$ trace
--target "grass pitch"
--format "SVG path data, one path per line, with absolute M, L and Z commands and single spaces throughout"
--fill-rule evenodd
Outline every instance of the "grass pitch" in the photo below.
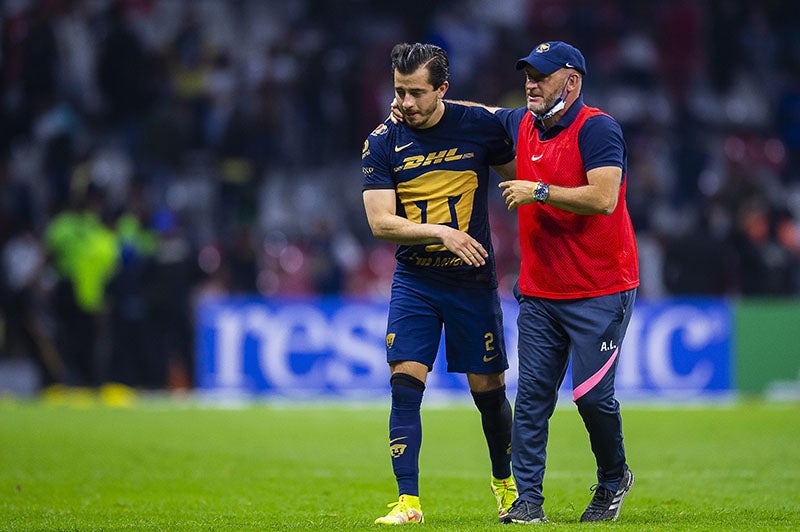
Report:
M 113 408 L 96 401 L 61 404 L 0 400 L 0 530 L 379 530 L 372 522 L 397 495 L 387 450 L 388 401 L 363 407 L 336 404 L 307 406 L 258 404 L 235 409 L 212 408 L 191 401 L 139 400 L 124 408 Z M 637 480 L 616 523 L 578 524 L 578 520 L 591 495 L 589 488 L 594 482 L 594 465 L 585 433 L 574 405 L 561 406 L 552 419 L 544 506 L 551 523 L 545 529 L 640 531 L 693 530 L 800 530 L 800 404 L 744 403 L 709 407 L 623 407 L 627 452 Z M 467 403 L 445 407 L 423 404 L 424 435 L 421 462 L 421 492 L 426 530 L 509 530 L 520 526 L 498 524 L 490 491 L 488 458 L 477 411 Z

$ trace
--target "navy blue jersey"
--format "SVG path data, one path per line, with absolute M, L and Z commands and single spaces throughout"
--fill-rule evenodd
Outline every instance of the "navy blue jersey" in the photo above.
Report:
M 497 286 L 494 255 L 490 237 L 488 210 L 489 167 L 507 163 L 514 158 L 513 144 L 500 121 L 483 108 L 446 103 L 445 111 L 441 120 L 431 128 L 415 129 L 387 120 L 376 128 L 365 141 L 362 152 L 363 190 L 395 189 L 397 197 L 396 213 L 414 222 L 444 224 L 464 231 L 480 242 L 489 254 L 486 265 L 478 268 L 466 264 L 442 244 L 416 245 L 399 245 L 396 254 L 398 269 L 453 284 L 486 283 Z

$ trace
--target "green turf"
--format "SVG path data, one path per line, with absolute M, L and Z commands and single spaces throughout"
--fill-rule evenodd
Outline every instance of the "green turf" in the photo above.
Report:
M 139 401 L 131 408 L 112 408 L 91 402 L 78 406 L 0 400 L 0 530 L 284 530 L 381 529 L 371 523 L 396 496 L 386 443 L 388 401 L 371 407 L 254 405 L 238 409 L 206 408 L 188 401 Z M 627 451 L 637 480 L 618 522 L 584 526 L 576 522 L 591 495 L 593 464 L 584 430 L 575 409 L 569 404 L 557 410 L 552 421 L 544 507 L 552 523 L 544 528 L 595 530 L 800 530 L 800 404 L 747 404 L 733 406 L 649 408 L 623 408 Z M 497 522 L 488 485 L 488 460 L 476 410 L 468 405 L 443 408 L 425 404 L 421 483 L 425 530 L 510 530 Z

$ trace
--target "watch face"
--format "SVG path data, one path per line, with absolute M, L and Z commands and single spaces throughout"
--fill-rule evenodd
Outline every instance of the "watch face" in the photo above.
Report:
M 547 199 L 549 190 L 547 185 L 543 183 L 538 183 L 534 191 L 534 197 L 537 201 L 542 202 Z

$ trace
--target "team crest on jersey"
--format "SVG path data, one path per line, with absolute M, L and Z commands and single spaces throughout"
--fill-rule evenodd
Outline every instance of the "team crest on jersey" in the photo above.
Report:
M 395 333 L 390 333 L 386 335 L 386 344 L 387 348 L 392 348 L 395 338 Z
M 388 128 L 386 124 L 382 123 L 376 127 L 371 134 L 373 136 L 377 136 L 385 134 L 388 130 Z
M 365 140 L 362 150 L 362 159 L 366 158 L 370 154 L 369 145 L 369 141 Z

